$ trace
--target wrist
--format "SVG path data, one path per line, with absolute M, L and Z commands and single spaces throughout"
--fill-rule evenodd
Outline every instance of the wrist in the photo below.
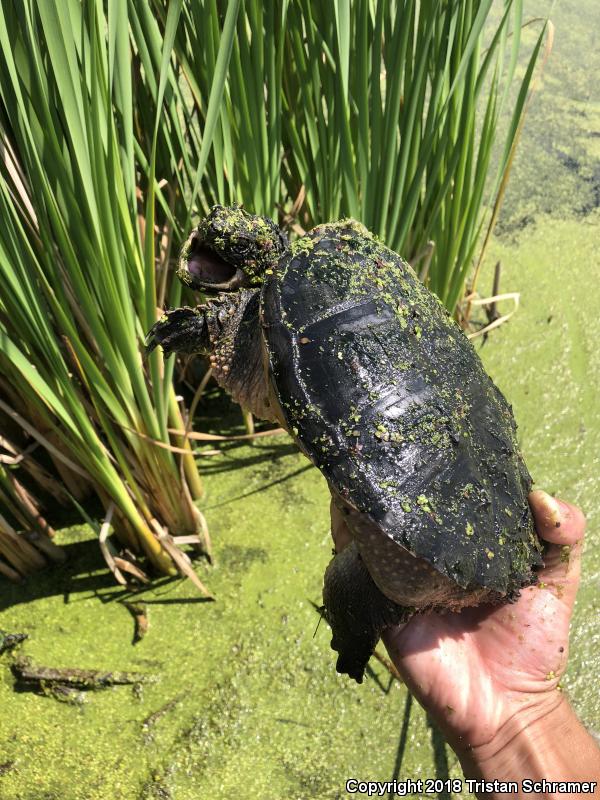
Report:
M 455 748 L 466 777 L 488 781 L 514 781 L 520 786 L 523 779 L 555 781 L 600 781 L 600 749 L 578 719 L 561 692 L 554 691 L 523 708 L 505 722 L 490 741 L 471 748 L 460 743 Z
M 529 760 L 535 753 L 544 750 L 540 746 L 541 741 L 558 739 L 566 733 L 566 728 L 573 713 L 563 695 L 557 690 L 539 697 L 535 697 L 528 703 L 524 704 L 504 722 L 489 741 L 475 744 L 460 742 L 455 749 L 465 769 L 470 768 L 481 774 L 490 775 L 495 772 L 505 774 L 508 767 L 512 769 L 516 761 Z

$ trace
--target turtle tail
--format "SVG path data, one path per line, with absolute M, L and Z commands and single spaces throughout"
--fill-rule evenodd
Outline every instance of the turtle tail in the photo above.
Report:
M 148 357 L 159 344 L 163 348 L 166 357 L 175 351 L 187 354 L 198 353 L 206 353 L 210 347 L 210 342 L 206 318 L 202 310 L 184 307 L 168 311 L 157 321 L 147 334 L 145 356 Z

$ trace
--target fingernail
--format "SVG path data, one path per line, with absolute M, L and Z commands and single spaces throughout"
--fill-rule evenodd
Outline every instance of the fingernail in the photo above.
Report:
M 556 498 L 555 500 L 558 505 L 559 509 L 559 520 L 563 521 L 570 515 L 571 511 L 571 507 L 566 503 L 561 500 Z
M 537 490 L 533 493 L 536 497 L 536 502 L 541 508 L 544 522 L 549 525 L 556 527 L 560 527 L 563 515 L 560 502 L 558 500 L 542 490 Z

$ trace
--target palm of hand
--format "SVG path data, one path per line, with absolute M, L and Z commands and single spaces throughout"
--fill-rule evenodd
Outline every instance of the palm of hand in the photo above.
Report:
M 465 609 L 460 613 L 437 614 L 431 613 L 414 617 L 406 626 L 387 631 L 384 639 L 393 660 L 412 692 L 450 734 L 465 739 L 474 746 L 490 741 L 501 727 L 513 717 L 556 695 L 554 691 L 565 668 L 568 654 L 568 629 L 579 578 L 579 559 L 584 519 L 578 509 L 563 510 L 561 526 L 555 527 L 556 516 L 550 518 L 536 492 L 531 501 L 540 537 L 552 542 L 545 550 L 545 568 L 539 572 L 539 585 L 524 589 L 516 603 Z

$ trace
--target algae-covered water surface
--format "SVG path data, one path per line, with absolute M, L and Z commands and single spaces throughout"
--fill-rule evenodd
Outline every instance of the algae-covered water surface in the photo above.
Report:
M 70 561 L 18 587 L 1 584 L 0 629 L 30 634 L 19 650 L 41 665 L 140 671 L 151 679 L 143 684 L 87 693 L 84 703 L 69 703 L 14 687 L 8 654 L 0 656 L 0 796 L 5 800 L 185 800 L 201 798 L 343 798 L 348 777 L 376 780 L 460 776 L 456 758 L 422 711 L 374 658 L 362 687 L 336 674 L 326 624 L 317 627 L 323 571 L 330 557 L 328 493 L 323 479 L 284 435 L 247 446 L 225 446 L 220 455 L 203 459 L 206 493 L 204 507 L 214 543 L 215 566 L 198 563 L 198 573 L 215 594 L 216 602 L 203 601 L 189 581 L 162 581 L 132 599 L 112 583 L 89 528 L 72 528 L 59 534 Z M 501 290 L 521 292 L 520 311 L 478 348 L 488 370 L 513 405 L 524 455 L 537 485 L 583 506 L 589 522 L 582 586 L 572 628 L 572 655 L 563 686 L 586 725 L 600 731 L 600 706 L 596 677 L 600 664 L 599 582 L 600 410 L 596 395 L 600 377 L 598 309 L 600 305 L 600 95 L 593 77 L 600 65 L 594 2 L 562 2 L 554 15 L 557 31 L 554 55 L 531 111 L 504 212 L 488 263 L 503 262 Z M 140 643 L 132 644 L 133 620 L 122 600 L 145 602 L 151 627 Z M 491 268 L 482 275 L 480 289 L 491 286 Z M 532 2 L 525 7 L 534 14 L 546 7 Z

